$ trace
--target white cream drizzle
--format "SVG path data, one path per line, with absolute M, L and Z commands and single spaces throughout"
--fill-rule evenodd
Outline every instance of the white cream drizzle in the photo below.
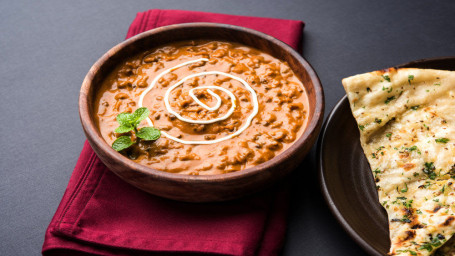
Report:
M 196 89 L 211 88 L 211 86 L 200 86 L 202 87 L 194 88 L 193 88 L 189 90 L 189 94 L 193 99 L 195 101 L 201 106 L 206 109 L 210 111 L 213 111 L 218 109 L 221 105 L 222 101 L 220 97 L 215 93 L 212 90 L 208 89 L 207 92 L 216 98 L 217 102 L 215 106 L 214 107 L 210 107 L 205 104 L 198 99 L 194 94 L 194 90 Z M 224 91 L 226 92 L 231 96 L 232 93 L 228 92 L 230 91 Z
M 218 71 L 209 71 L 205 72 L 201 72 L 189 75 L 183 78 L 175 84 L 166 90 L 164 100 L 167 111 L 175 116 L 180 120 L 185 122 L 197 124 L 208 124 L 213 123 L 227 119 L 234 111 L 236 107 L 236 99 L 234 94 L 228 90 L 222 87 L 213 85 L 209 86 L 201 86 L 190 89 L 189 94 L 195 102 L 199 104 L 202 107 L 210 111 L 216 111 L 221 105 L 221 98 L 215 93 L 211 89 L 221 90 L 229 95 L 231 102 L 231 106 L 228 112 L 221 117 L 210 120 L 194 120 L 183 117 L 172 109 L 169 102 L 169 96 L 173 89 L 183 84 L 185 81 L 194 77 L 209 75 L 221 75 L 229 77 L 238 81 L 249 91 L 252 97 L 253 107 L 253 111 L 248 117 L 244 125 L 235 132 L 227 136 L 215 140 L 193 141 L 182 140 L 171 135 L 163 131 L 160 132 L 171 140 L 185 144 L 214 144 L 234 137 L 240 134 L 250 125 L 252 120 L 258 112 L 259 107 L 258 102 L 257 95 L 253 88 L 244 80 L 230 74 Z M 143 101 L 146 94 L 154 87 L 156 83 L 161 77 L 170 72 L 186 65 L 202 61 L 210 61 L 204 57 L 199 59 L 193 60 L 182 63 L 164 71 L 155 77 L 147 88 L 140 96 L 138 104 L 141 108 L 143 105 Z M 195 89 L 207 89 L 207 92 L 217 99 L 217 105 L 210 107 L 203 103 L 193 94 Z M 147 121 L 150 126 L 154 126 L 153 123 L 149 117 L 147 117 Z

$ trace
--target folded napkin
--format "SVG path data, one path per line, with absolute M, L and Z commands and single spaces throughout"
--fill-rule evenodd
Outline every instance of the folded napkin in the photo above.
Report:
M 46 232 L 42 253 L 46 256 L 53 255 L 103 255 L 107 256 L 140 255 L 180 255 L 184 254 L 255 255 L 277 255 L 281 249 L 285 234 L 288 203 L 287 189 L 274 188 L 243 199 L 219 203 L 193 204 L 173 201 L 150 195 L 126 183 L 109 171 L 86 142 L 72 175 L 62 200 Z M 244 26 L 264 32 L 278 38 L 297 49 L 302 35 L 303 22 L 289 20 L 249 17 L 176 10 L 151 10 L 138 14 L 128 30 L 127 38 L 144 31 L 166 25 L 191 22 L 213 22 Z

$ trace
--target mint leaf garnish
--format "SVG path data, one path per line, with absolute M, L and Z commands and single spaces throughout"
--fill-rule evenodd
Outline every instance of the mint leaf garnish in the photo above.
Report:
M 129 136 L 121 136 L 114 141 L 112 145 L 112 148 L 117 151 L 121 151 L 129 147 L 134 144 L 134 143 Z
M 135 128 L 131 125 L 121 125 L 114 130 L 116 134 L 117 133 L 125 133 L 130 131 L 134 129 Z
M 158 140 L 156 139 L 160 138 L 161 134 L 160 130 L 157 129 L 153 127 L 143 127 L 136 133 L 137 137 L 147 141 L 154 140 Z
M 141 139 L 147 141 L 151 141 L 159 139 L 161 135 L 161 133 L 159 129 L 152 127 L 144 127 L 138 130 L 137 125 L 143 120 L 147 118 L 150 112 L 146 107 L 142 107 L 137 109 L 134 113 L 122 113 L 117 115 L 116 119 L 120 126 L 115 129 L 115 133 L 124 133 L 131 132 L 136 135 L 135 140 L 131 140 L 131 136 L 122 136 L 116 139 L 112 144 L 112 148 L 117 151 L 121 151 L 131 146 L 136 143 Z
M 133 118 L 133 115 L 130 113 L 125 112 L 125 113 L 118 114 L 116 118 L 117 122 L 122 126 L 123 125 L 127 126 L 130 125 Z
M 146 119 L 150 113 L 150 112 L 146 107 L 143 107 L 139 108 L 132 114 L 133 116 L 132 124 L 135 125 L 139 124 L 142 120 Z

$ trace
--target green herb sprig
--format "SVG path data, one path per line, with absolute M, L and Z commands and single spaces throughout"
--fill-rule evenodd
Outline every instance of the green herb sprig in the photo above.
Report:
M 434 140 L 438 143 L 442 143 L 445 144 L 450 141 L 448 138 L 439 138 L 437 139 Z
M 390 96 L 392 97 L 388 97 L 385 101 L 384 103 L 387 104 L 389 104 L 391 101 L 396 99 L 396 97 L 394 96 Z
M 411 85 L 411 81 L 414 79 L 414 75 L 408 75 L 408 81 L 409 85 Z
M 435 172 L 433 171 L 436 169 L 433 162 L 427 162 L 424 164 L 424 168 L 421 170 L 432 180 L 434 180 L 436 177 L 437 176 Z
M 418 254 L 414 251 L 410 250 L 397 250 L 397 253 L 401 253 L 399 254 L 409 252 L 409 254 L 413 255 L 413 256 Z
M 382 76 L 386 81 L 391 82 L 391 80 L 389 76 L 387 75 L 382 75 Z
M 446 240 L 444 236 L 440 234 L 437 235 L 437 236 L 431 239 L 431 241 L 424 243 L 423 243 L 419 249 L 420 250 L 426 250 L 430 252 L 434 249 L 435 249 L 441 246 Z
M 146 141 L 153 141 L 159 139 L 161 135 L 161 133 L 159 129 L 152 127 L 143 127 L 139 129 L 137 127 L 141 121 L 147 118 L 150 112 L 146 107 L 142 107 L 137 109 L 134 113 L 121 113 L 117 115 L 116 119 L 120 126 L 115 129 L 115 132 L 120 134 L 129 132 L 134 131 L 137 138 Z M 138 139 L 132 140 L 131 136 L 123 135 L 116 139 L 112 144 L 112 148 L 117 151 L 121 151 L 128 148 L 134 144 L 138 142 Z
M 406 193 L 408 191 L 408 187 L 406 182 L 405 184 L 405 188 L 404 188 L 400 190 L 402 193 Z

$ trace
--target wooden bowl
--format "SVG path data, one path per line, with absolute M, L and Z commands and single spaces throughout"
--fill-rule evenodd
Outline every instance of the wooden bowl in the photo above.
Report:
M 113 47 L 96 62 L 89 71 L 84 80 L 81 88 L 79 100 L 79 112 L 82 125 L 87 138 L 91 146 L 102 161 L 108 168 L 125 181 L 143 190 L 152 194 L 180 201 L 195 202 L 223 201 L 240 197 L 258 191 L 279 181 L 292 171 L 301 161 L 316 141 L 323 120 L 324 102 L 323 90 L 319 79 L 310 64 L 288 45 L 266 34 L 246 28 L 230 25 L 210 23 L 188 23 L 157 28 L 137 35 Z M 294 143 L 290 148 L 268 161 L 251 168 L 227 174 L 194 176 L 170 173 L 153 169 L 130 160 L 114 150 L 105 142 L 95 124 L 92 114 L 95 95 L 102 82 L 115 67 L 129 56 L 172 42 L 198 39 L 206 39 L 230 41 L 253 47 L 268 53 L 277 58 L 287 62 L 305 87 L 309 100 L 308 123 L 305 131 Z

